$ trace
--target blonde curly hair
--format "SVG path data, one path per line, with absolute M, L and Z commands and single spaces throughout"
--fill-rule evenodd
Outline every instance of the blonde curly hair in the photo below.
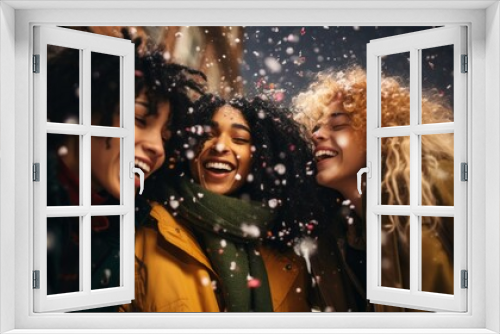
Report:
M 349 114 L 352 126 L 362 138 L 366 138 L 367 87 L 365 70 L 356 66 L 346 70 L 337 72 L 327 71 L 318 73 L 315 80 L 306 91 L 295 97 L 292 102 L 295 113 L 295 120 L 304 125 L 310 134 L 321 119 L 332 112 L 331 107 L 332 102 L 340 102 L 345 112 Z M 422 154 L 422 205 L 453 205 L 453 167 L 454 153 L 453 134 L 423 135 L 421 140 Z M 383 138 L 381 142 L 382 160 L 382 203 L 389 205 L 409 205 L 410 137 L 402 137 Z M 397 77 L 383 77 L 381 83 L 381 121 L 383 127 L 410 125 L 410 90 L 403 86 Z M 449 122 L 453 122 L 453 111 L 435 91 L 428 91 L 422 100 L 422 124 Z M 398 217 L 390 216 L 390 229 L 406 230 Z M 438 217 L 430 217 L 422 220 L 433 229 L 442 220 Z

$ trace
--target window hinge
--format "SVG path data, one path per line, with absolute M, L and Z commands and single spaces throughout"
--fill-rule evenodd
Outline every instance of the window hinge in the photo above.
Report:
M 33 73 L 40 73 L 40 55 L 36 54 L 34 55 L 33 56 Z
M 466 55 L 461 55 L 461 73 L 468 73 L 468 56 Z
M 33 273 L 33 289 L 40 289 L 40 271 L 38 270 L 34 270 Z
M 467 289 L 468 287 L 468 271 L 466 270 L 461 270 L 461 288 L 463 289 Z
M 466 163 L 461 163 L 461 181 L 468 181 L 468 164 Z
M 38 182 L 40 181 L 40 164 L 38 163 L 34 163 L 33 166 L 33 181 Z

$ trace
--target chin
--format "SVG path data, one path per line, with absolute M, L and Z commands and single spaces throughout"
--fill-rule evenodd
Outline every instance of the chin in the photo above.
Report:
M 228 191 L 224 186 L 217 185 L 213 185 L 207 184 L 205 188 L 211 192 L 221 195 L 225 195 Z
M 323 173 L 318 173 L 316 176 L 316 182 L 321 186 L 331 188 L 335 188 L 335 179 L 324 175 L 321 174 Z
M 118 185 L 112 186 L 110 190 L 109 191 L 110 195 L 115 198 L 115 199 L 120 200 L 120 188 L 119 183 Z

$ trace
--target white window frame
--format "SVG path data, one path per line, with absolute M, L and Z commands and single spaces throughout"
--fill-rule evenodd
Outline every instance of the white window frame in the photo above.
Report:
M 367 45 L 367 165 L 371 168 L 367 181 L 367 211 L 366 215 L 367 241 L 367 297 L 372 303 L 406 307 L 422 310 L 464 312 L 467 308 L 467 290 L 461 287 L 461 270 L 467 270 L 467 249 L 460 246 L 466 244 L 467 210 L 467 190 L 469 182 L 461 181 L 460 163 L 467 163 L 467 134 L 466 129 L 467 101 L 467 77 L 471 72 L 461 73 L 461 56 L 467 54 L 466 27 L 457 25 L 430 29 L 417 32 L 373 40 Z M 422 50 L 451 45 L 453 49 L 454 95 L 453 122 L 429 124 L 422 123 Z M 453 217 L 453 288 L 454 294 L 445 294 L 422 291 L 422 267 L 427 264 L 422 264 L 422 224 L 421 219 L 426 216 L 435 217 Z M 422 147 L 421 136 L 429 134 L 452 134 L 454 146 L 454 169 L 453 173 L 454 193 L 454 204 L 450 206 L 440 206 L 422 205 Z M 410 55 L 409 73 L 410 101 L 409 125 L 383 127 L 381 113 L 381 97 L 382 57 L 406 52 Z M 381 233 L 382 216 L 408 216 L 409 230 L 409 289 L 382 286 L 382 276 Z M 383 162 L 381 144 L 382 138 L 408 136 L 410 143 L 409 159 L 410 163 L 410 193 L 408 205 L 384 205 L 381 199 Z
M 34 213 L 33 217 L 34 245 L 34 270 L 39 270 L 39 288 L 34 290 L 34 312 L 69 311 L 129 303 L 134 297 L 134 255 L 135 211 L 134 198 L 135 194 L 134 179 L 134 93 L 134 61 L 135 47 L 132 41 L 63 28 L 42 25 L 34 27 L 34 53 L 39 55 L 39 72 L 33 74 L 34 94 L 33 93 L 34 162 L 39 164 L 40 174 L 39 181 L 33 184 L 33 193 Z M 55 123 L 47 121 L 47 101 L 48 83 L 47 48 L 50 44 L 78 50 L 80 54 L 80 107 L 79 124 Z M 47 295 L 47 222 L 49 217 L 74 217 L 79 219 L 79 291 L 70 293 Z M 79 171 L 80 205 L 68 206 L 47 206 L 47 134 L 79 135 Z M 93 51 L 119 58 L 120 93 L 119 98 L 119 127 L 97 126 L 91 124 L 91 78 L 92 72 L 91 57 Z M 91 255 L 92 251 L 91 230 L 91 220 L 93 216 L 113 216 L 119 216 L 119 286 L 104 289 L 92 290 L 91 283 Z M 91 205 L 91 141 L 93 136 L 120 138 L 120 205 Z
M 127 329 L 128 333 L 144 333 L 146 328 L 160 329 L 164 332 L 198 332 L 227 333 L 246 328 L 246 332 L 272 332 L 303 333 L 307 331 L 326 332 L 378 333 L 457 333 L 500 333 L 500 286 L 499 236 L 500 204 L 500 134 L 499 98 L 500 84 L 500 13 L 498 1 L 435 1 L 431 2 L 349 1 L 264 1 L 142 2 L 84 1 L 72 2 L 28 1 L 1 1 L 0 6 L 0 71 L 0 124 L 1 128 L 0 203 L 0 332 L 35 333 L 42 328 L 60 329 L 61 333 L 76 332 L 76 328 L 87 328 L 92 333 L 110 332 L 112 328 Z M 459 24 L 469 26 L 469 86 L 468 145 L 470 156 L 469 174 L 471 185 L 468 196 L 470 200 L 468 212 L 470 242 L 468 248 L 469 287 L 468 292 L 469 307 L 467 313 L 405 314 L 244 314 L 33 314 L 31 276 L 32 261 L 28 261 L 32 243 L 31 218 L 29 195 L 31 191 L 31 153 L 32 129 L 31 108 L 28 97 L 32 94 L 30 76 L 32 28 L 36 24 L 79 25 L 231 25 L 331 25 L 360 26 L 393 25 L 426 26 Z M 486 267 L 485 256 L 491 254 Z

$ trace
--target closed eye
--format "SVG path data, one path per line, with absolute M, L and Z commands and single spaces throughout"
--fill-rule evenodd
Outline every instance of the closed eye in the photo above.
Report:
M 350 125 L 349 123 L 348 123 L 343 124 L 333 125 L 332 128 L 334 131 L 339 131 L 344 129 L 351 126 Z
M 246 144 L 250 143 L 250 140 L 246 138 L 245 138 L 235 137 L 237 138 L 233 138 L 233 142 L 237 143 L 238 144 Z
M 136 116 L 135 119 L 136 124 L 138 123 L 139 125 L 143 127 L 144 126 L 146 125 L 146 120 L 145 118 Z

